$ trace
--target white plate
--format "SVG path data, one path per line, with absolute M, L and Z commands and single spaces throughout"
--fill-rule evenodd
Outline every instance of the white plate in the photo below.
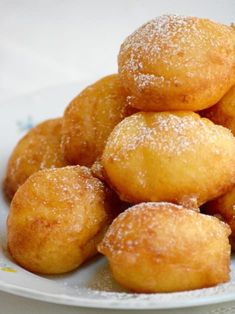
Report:
M 0 202 L 1 206 L 0 213 L 0 238 L 2 246 L 0 253 L 0 290 L 34 299 L 61 304 L 99 308 L 126 309 L 157 309 L 187 307 L 211 304 L 235 300 L 235 259 L 232 257 L 231 270 L 231 279 L 229 283 L 223 284 L 216 287 L 186 292 L 162 294 L 134 294 L 126 292 L 113 281 L 104 258 L 99 257 L 72 273 L 66 275 L 53 277 L 44 277 L 33 274 L 21 268 L 12 261 L 6 250 L 6 235 L 5 222 L 9 208 L 1 194 Z M 24 134 L 25 130 L 33 124 L 48 118 L 62 115 L 64 109 L 67 104 L 80 89 L 87 85 L 87 82 L 83 82 L 39 91 L 40 92 L 16 99 L 4 104 L 0 104 L 0 143 L 1 147 L 0 168 L 0 177 L 3 177 L 8 156 L 19 138 Z

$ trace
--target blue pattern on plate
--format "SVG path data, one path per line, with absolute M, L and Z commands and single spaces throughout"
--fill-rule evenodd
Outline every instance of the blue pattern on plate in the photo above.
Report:
M 18 121 L 16 122 L 18 130 L 20 133 L 23 132 L 30 130 L 33 126 L 34 128 L 34 124 L 32 116 L 29 115 L 24 121 L 22 120 L 23 121 Z

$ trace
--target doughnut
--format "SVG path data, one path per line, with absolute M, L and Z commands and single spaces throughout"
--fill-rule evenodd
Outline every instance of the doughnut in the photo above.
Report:
M 101 240 L 107 227 L 111 222 L 113 215 L 114 205 L 111 192 L 105 186 L 102 182 L 92 176 L 90 171 L 87 167 L 73 166 L 70 166 L 61 168 L 41 170 L 31 176 L 17 191 L 12 201 L 7 223 L 7 239 L 9 251 L 16 262 L 23 267 L 31 272 L 43 274 L 58 274 L 67 272 L 75 269 L 85 261 L 97 253 L 96 246 Z
M 198 111 L 209 107 L 217 103 L 235 82 L 235 33 L 232 27 L 227 26 L 205 19 L 193 17 L 170 15 L 163 15 L 152 20 L 143 25 L 128 37 L 121 46 L 118 58 L 118 65 L 120 77 L 124 87 L 129 95 L 128 102 L 132 106 L 144 111 L 159 111 L 182 110 Z
M 91 169 L 93 176 L 101 180 L 101 181 L 105 181 L 105 179 L 103 173 L 103 167 L 100 159 L 97 159 L 91 167 Z
M 114 277 L 120 284 L 129 289 L 136 292 L 152 293 L 159 292 L 170 292 L 190 290 L 213 286 L 229 280 L 230 260 L 230 247 L 228 239 L 230 232 L 230 227 L 213 216 L 204 215 L 178 205 L 162 202 L 164 203 L 141 203 L 130 208 L 116 218 L 109 228 L 104 238 L 98 247 L 98 250 L 107 257 Z
M 191 112 L 177 112 L 156 113 L 150 112 L 140 112 L 126 118 L 114 128 L 109 137 L 101 159 L 104 177 L 109 184 L 119 195 L 121 199 L 130 203 L 136 203 L 152 201 L 165 201 L 197 208 L 204 203 L 227 192 L 235 182 L 235 139 L 229 130 L 212 122 L 205 118 L 201 118 L 198 114 Z
M 16 146 L 11 155 L 8 164 L 4 184 L 4 190 L 8 199 L 11 200 L 19 187 L 25 182 L 28 177 L 39 170 L 46 168 L 52 168 L 66 166 L 66 165 L 61 148 L 61 133 L 62 121 L 61 117 L 56 119 L 48 120 L 38 125 L 29 131 L 19 142 Z
M 215 123 L 223 126 L 226 127 L 232 131 L 233 135 L 235 135 L 235 85 L 234 85 L 217 104 L 207 109 L 200 112 L 200 115 L 209 119 Z
M 127 106 L 126 99 L 127 96 L 120 82 L 118 74 L 114 74 L 105 77 L 88 87 L 77 96 L 74 98 L 65 111 L 63 120 L 62 137 L 62 146 L 66 160 L 71 164 L 78 164 L 87 166 L 91 166 L 100 155 L 102 154 L 104 146 L 108 136 L 111 132 L 115 125 L 119 123 L 122 119 L 136 110 L 132 109 L 131 107 Z
M 230 241 L 233 251 L 235 251 L 235 187 L 232 187 L 228 192 L 221 196 L 215 199 L 208 202 L 202 206 L 202 211 L 206 213 L 207 214 L 213 215 L 225 222 L 230 226 L 232 232 L 230 236 Z

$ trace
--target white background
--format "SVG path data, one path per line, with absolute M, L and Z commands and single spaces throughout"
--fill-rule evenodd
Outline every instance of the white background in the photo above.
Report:
M 84 81 L 92 82 L 104 75 L 117 71 L 117 56 L 121 41 L 137 27 L 153 17 L 166 13 L 174 13 L 211 18 L 220 22 L 229 23 L 235 21 L 235 0 L 199 0 L 195 1 L 185 0 L 164 0 L 160 1 L 140 0 L 123 0 L 115 1 L 107 0 L 87 1 L 75 0 L 13 0 L 0 0 L 0 105 L 13 99 L 43 89 L 65 84 Z M 111 313 L 111 311 L 93 310 L 86 310 L 42 303 L 8 295 L 0 292 L 0 314 L 8 314 L 71 313 Z M 201 309 L 178 311 L 160 311 L 155 313 L 220 313 L 219 309 L 231 308 L 227 313 L 235 313 L 235 304 L 230 304 Z M 125 313 L 125 311 L 119 311 L 114 313 Z M 214 312 L 216 307 L 219 312 Z

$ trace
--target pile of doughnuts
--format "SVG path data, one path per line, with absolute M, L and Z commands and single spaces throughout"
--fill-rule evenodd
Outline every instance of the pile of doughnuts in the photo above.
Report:
M 8 249 L 15 261 L 28 270 L 42 274 L 58 274 L 74 270 L 99 251 L 107 257 L 114 277 L 122 285 L 132 291 L 148 293 L 183 291 L 213 286 L 229 280 L 231 244 L 235 243 L 235 34 L 233 27 L 216 23 L 207 19 L 173 15 L 163 15 L 144 24 L 126 39 L 121 46 L 118 58 L 118 73 L 105 77 L 88 87 L 72 100 L 66 109 L 63 117 L 47 121 L 34 127 L 17 145 L 9 160 L 4 183 L 4 191 L 11 203 L 7 224 Z

